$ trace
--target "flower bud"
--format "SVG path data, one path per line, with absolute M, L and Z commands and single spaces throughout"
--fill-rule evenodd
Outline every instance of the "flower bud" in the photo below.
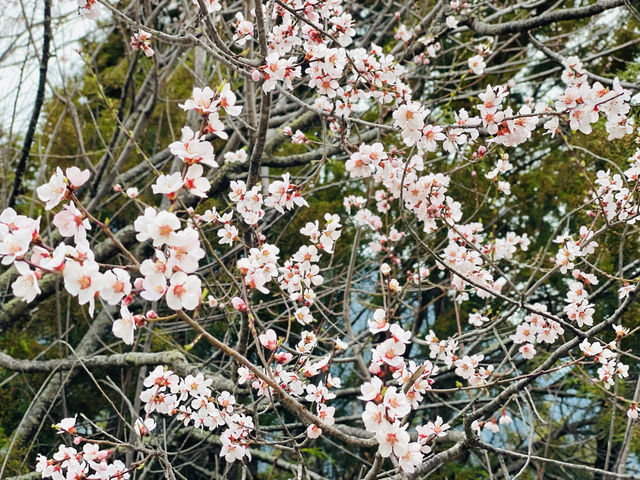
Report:
M 244 300 L 237 296 L 232 298 L 231 302 L 234 309 L 241 312 L 246 312 L 247 310 L 247 306 Z
M 143 315 L 138 314 L 133 316 L 133 319 L 137 327 L 141 327 L 145 325 L 146 321 L 146 320 Z

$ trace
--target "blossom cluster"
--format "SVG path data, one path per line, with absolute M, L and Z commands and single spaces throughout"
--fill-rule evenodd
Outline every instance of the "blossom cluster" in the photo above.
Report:
M 627 378 L 629 374 L 629 366 L 623 363 L 618 361 L 618 357 L 616 341 L 611 342 L 608 346 L 603 346 L 600 342 L 596 341 L 590 342 L 587 338 L 580 343 L 580 348 L 583 354 L 599 364 L 597 371 L 598 377 L 597 381 L 602 382 L 607 389 L 611 388 L 614 384 L 616 377 L 621 378 Z M 618 339 L 629 331 L 621 326 L 617 325 L 613 327 L 615 328 Z
M 191 375 L 182 378 L 162 366 L 158 366 L 144 380 L 145 389 L 140 395 L 146 413 L 150 414 L 154 412 L 174 417 L 186 426 L 192 424 L 197 428 L 206 428 L 213 431 L 220 427 L 227 427 L 220 435 L 222 446 L 220 454 L 228 463 L 246 457 L 250 460 L 251 454 L 249 448 L 249 437 L 254 429 L 252 417 L 236 411 L 236 401 L 234 396 L 227 391 L 223 391 L 215 397 L 210 387 L 213 380 L 204 378 L 203 374 Z
M 623 171 L 621 176 L 619 173 L 611 174 L 610 171 L 598 170 L 595 182 L 597 188 L 593 193 L 592 202 L 595 208 L 598 212 L 603 214 L 607 221 L 616 221 L 625 222 L 630 225 L 634 225 L 640 212 L 640 207 L 638 203 L 636 191 L 640 177 L 640 148 L 628 160 L 629 164 L 629 168 Z
M 301 234 L 308 237 L 313 243 L 309 245 L 302 245 L 292 257 L 284 262 L 283 266 L 279 268 L 280 273 L 278 280 L 281 288 L 289 294 L 291 300 L 303 303 L 303 308 L 309 306 L 315 301 L 316 295 L 313 288 L 322 284 L 324 280 L 320 272 L 319 260 L 321 251 L 331 254 L 335 243 L 341 235 L 341 225 L 339 215 L 326 213 L 325 218 L 325 224 L 321 232 L 318 221 L 308 223 L 299 230 Z M 296 318 L 300 321 L 299 309 L 296 314 Z M 309 323 L 307 319 L 300 323 Z M 303 314 L 302 318 L 307 317 Z
M 307 432 L 308 438 L 317 438 L 323 433 L 320 425 L 331 427 L 334 423 L 335 407 L 327 405 L 327 401 L 337 397 L 331 390 L 342 387 L 341 378 L 331 375 L 330 370 L 331 355 L 325 355 L 316 361 L 312 361 L 312 354 L 318 345 L 317 336 L 311 331 L 305 330 L 301 332 L 299 341 L 293 350 L 295 353 L 282 349 L 282 339 L 278 339 L 276 332 L 270 329 L 259 335 L 260 344 L 270 352 L 268 370 L 269 374 L 276 383 L 279 389 L 294 398 L 302 398 L 312 404 L 312 410 L 317 421 L 308 424 Z M 243 366 L 238 369 L 239 384 L 249 384 L 259 397 L 272 398 L 275 394 L 274 387 L 268 384 L 265 380 L 247 367 Z M 338 352 L 346 350 L 349 346 L 339 339 L 335 339 L 334 351 Z M 324 376 L 325 380 L 311 381 L 315 377 Z M 266 374 L 265 369 L 259 369 L 262 373 Z
M 564 329 L 557 321 L 541 316 L 548 311 L 544 304 L 535 304 L 531 306 L 534 313 L 529 313 L 522 322 L 517 325 L 516 331 L 510 338 L 516 345 L 520 345 L 519 350 L 520 354 L 526 359 L 531 359 L 536 355 L 535 343 L 544 343 L 551 344 L 555 343 L 558 338 L 564 334 Z
M 117 459 L 112 459 L 114 451 L 107 449 L 101 449 L 99 444 L 88 441 L 79 435 L 76 429 L 76 417 L 64 419 L 53 427 L 61 434 L 68 434 L 73 438 L 73 442 L 76 446 L 83 444 L 81 450 L 64 445 L 59 445 L 58 451 L 48 458 L 43 455 L 38 455 L 36 471 L 40 473 L 42 478 L 50 478 L 54 480 L 61 480 L 91 478 L 98 480 L 108 480 L 116 478 L 124 480 L 129 479 L 132 469 L 127 467 L 123 462 Z M 155 423 L 139 419 L 136 423 L 136 429 L 139 436 L 144 436 L 155 427 Z
M 436 437 L 444 436 L 449 428 L 439 416 L 435 422 L 430 422 L 416 427 L 418 441 L 412 442 L 408 429 L 407 417 L 412 409 L 416 409 L 434 381 L 431 377 L 438 373 L 438 368 L 429 361 L 419 364 L 404 358 L 407 346 L 411 340 L 411 332 L 403 330 L 399 324 L 389 322 L 384 309 L 377 309 L 369 323 L 369 331 L 375 335 L 384 333 L 386 339 L 374 348 L 369 370 L 374 376 L 362 385 L 360 399 L 366 402 L 362 417 L 366 430 L 374 434 L 378 444 L 378 452 L 383 458 L 394 457 L 403 471 L 411 473 L 422 462 L 424 455 L 431 452 L 431 444 Z M 391 385 L 386 384 L 385 379 L 390 380 Z

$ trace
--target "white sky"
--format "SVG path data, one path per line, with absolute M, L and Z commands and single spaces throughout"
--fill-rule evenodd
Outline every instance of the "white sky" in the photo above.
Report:
M 15 113 L 13 129 L 14 135 L 23 135 L 30 118 L 36 94 L 39 76 L 39 56 L 42 47 L 44 0 L 1 0 L 6 6 L 0 19 L 0 125 L 5 132 L 10 132 L 14 107 Z M 51 56 L 48 65 L 46 97 L 51 97 L 51 86 L 60 86 L 64 78 L 77 71 L 82 59 L 75 51 L 79 46 L 78 40 L 96 29 L 96 21 L 81 19 L 77 13 L 77 0 L 52 0 L 52 25 L 53 39 L 51 45 Z M 30 24 L 34 24 L 30 30 L 26 27 Z M 4 55 L 10 49 L 9 53 Z

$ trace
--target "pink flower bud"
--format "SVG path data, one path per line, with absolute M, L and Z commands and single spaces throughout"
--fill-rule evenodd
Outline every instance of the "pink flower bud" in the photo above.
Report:
M 143 315 L 138 314 L 133 316 L 133 320 L 134 320 L 136 326 L 139 327 L 144 326 L 146 322 L 146 320 Z
M 231 301 L 234 309 L 241 312 L 246 312 L 247 310 L 247 306 L 244 300 L 239 297 L 233 297 Z
M 254 82 L 258 82 L 260 81 L 261 75 L 260 71 L 258 69 L 254 69 L 252 73 L 252 79 Z
M 134 282 L 134 288 L 138 290 L 139 290 L 143 289 L 143 285 L 144 279 L 142 278 L 136 278 Z
M 146 318 L 150 320 L 154 320 L 158 318 L 159 317 L 157 313 L 153 310 L 150 310 L 145 314 Z
M 371 363 L 371 364 L 369 367 L 369 372 L 373 374 L 373 375 L 377 375 L 380 374 L 381 370 L 380 368 L 380 364 L 376 363 Z
M 113 186 L 113 190 L 116 192 L 122 192 L 122 186 L 119 184 L 114 184 Z

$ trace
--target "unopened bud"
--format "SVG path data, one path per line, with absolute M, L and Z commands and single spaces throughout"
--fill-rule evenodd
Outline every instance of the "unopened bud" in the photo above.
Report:
M 241 312 L 246 312 L 247 310 L 247 306 L 244 300 L 239 297 L 233 297 L 231 301 L 234 309 Z
M 138 314 L 133 316 L 133 319 L 137 327 L 141 327 L 145 325 L 146 321 L 146 320 L 143 315 Z

